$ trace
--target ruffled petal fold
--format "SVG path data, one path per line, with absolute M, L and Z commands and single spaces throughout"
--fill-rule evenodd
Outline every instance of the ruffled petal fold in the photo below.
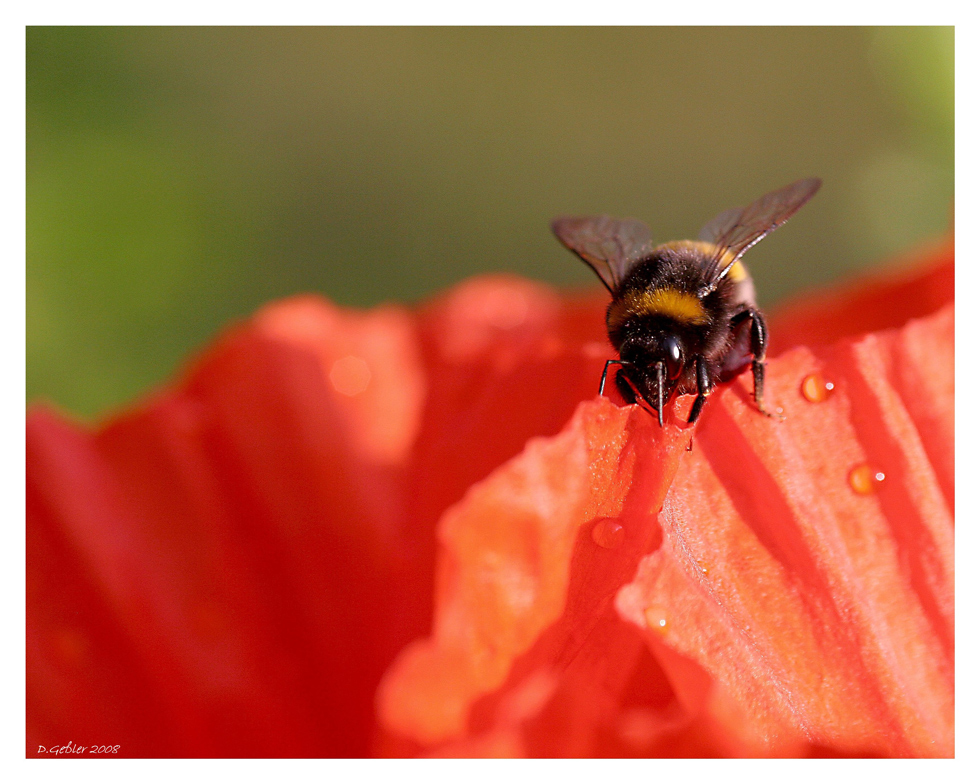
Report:
M 951 304 L 927 319 L 825 348 L 794 350 L 769 363 L 766 397 L 785 419 L 764 418 L 751 404 L 749 383 L 744 377 L 711 398 L 687 452 L 692 432 L 678 426 L 685 410 L 676 411 L 662 432 L 647 413 L 598 401 L 582 404 L 567 427 L 554 438 L 532 441 L 522 454 L 476 485 L 442 519 L 434 633 L 404 650 L 381 684 L 378 709 L 386 735 L 381 751 L 390 754 L 574 756 L 726 755 L 951 756 L 953 751 L 953 530 L 951 484 L 953 313 Z M 824 397 L 803 394 L 818 378 Z M 926 391 L 930 404 L 915 403 Z
M 28 754 L 56 742 L 121 744 L 124 756 L 360 756 L 369 753 L 373 723 L 373 692 L 383 669 L 402 645 L 426 630 L 430 598 L 413 588 L 417 568 L 405 526 L 405 463 L 420 421 L 424 384 L 412 320 L 405 310 L 385 309 L 364 315 L 339 310 L 318 300 L 302 299 L 274 305 L 226 335 L 194 366 L 183 383 L 90 433 L 39 407 L 29 415 L 27 437 Z
M 691 397 L 673 401 L 662 430 L 648 412 L 594 396 L 604 363 L 615 356 L 602 330 L 606 295 L 562 296 L 547 286 L 503 275 L 471 279 L 415 310 L 391 306 L 358 313 L 306 296 L 275 303 L 226 333 L 170 386 L 93 430 L 37 405 L 27 423 L 27 754 L 53 744 L 120 744 L 120 756 L 953 756 L 953 265 L 951 241 L 928 253 L 923 267 L 800 299 L 774 314 L 765 398 L 782 419 L 762 416 L 751 402 L 749 373 L 713 392 L 695 429 L 685 425 Z

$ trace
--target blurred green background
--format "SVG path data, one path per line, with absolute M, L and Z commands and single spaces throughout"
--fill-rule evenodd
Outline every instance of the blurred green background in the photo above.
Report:
M 226 324 L 269 300 L 315 290 L 344 305 L 367 306 L 387 300 L 415 301 L 475 273 L 505 270 L 567 286 L 598 285 L 591 272 L 554 241 L 547 224 L 557 214 L 603 212 L 646 219 L 659 241 L 693 236 L 715 214 L 803 176 L 823 176 L 825 188 L 795 221 L 750 252 L 762 304 L 866 266 L 949 229 L 953 194 L 953 28 L 29 28 L 27 34 L 27 399 L 47 399 L 84 418 L 101 416 L 159 383 Z

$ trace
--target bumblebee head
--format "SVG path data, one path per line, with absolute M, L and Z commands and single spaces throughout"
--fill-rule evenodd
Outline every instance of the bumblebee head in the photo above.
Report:
M 662 362 L 664 366 L 664 376 L 668 382 L 675 382 L 681 375 L 686 365 L 689 354 L 681 337 L 672 332 L 662 332 L 654 334 L 644 333 L 627 337 L 620 347 L 620 356 L 624 361 L 637 368 L 648 369 L 652 372 L 658 362 Z

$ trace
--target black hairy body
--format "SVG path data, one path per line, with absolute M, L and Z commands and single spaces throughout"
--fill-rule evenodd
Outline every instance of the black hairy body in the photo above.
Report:
M 706 398 L 716 384 L 728 380 L 752 365 L 755 403 L 767 415 L 762 403 L 765 359 L 768 337 L 765 319 L 756 306 L 753 282 L 740 259 L 745 251 L 785 221 L 819 189 L 821 180 L 814 178 L 799 181 L 764 196 L 744 209 L 726 210 L 702 228 L 699 241 L 676 241 L 654 247 L 647 226 L 633 219 L 618 220 L 607 216 L 557 218 L 551 225 L 559 240 L 593 268 L 613 296 L 605 316 L 610 340 L 620 357 L 606 363 L 600 394 L 610 365 L 619 364 L 615 383 L 627 402 L 641 402 L 655 411 L 662 426 L 664 405 L 676 394 L 696 394 L 688 419 L 690 423 L 697 421 Z

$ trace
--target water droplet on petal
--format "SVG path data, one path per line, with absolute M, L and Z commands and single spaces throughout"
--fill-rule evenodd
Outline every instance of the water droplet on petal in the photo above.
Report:
M 806 400 L 813 403 L 825 402 L 828 398 L 835 388 L 834 383 L 825 379 L 821 373 L 815 372 L 805 377 L 801 385 L 801 393 Z
M 526 293 L 512 288 L 502 288 L 488 288 L 480 302 L 483 317 L 493 326 L 502 329 L 512 329 L 523 324 L 528 314 L 529 306 L 529 300 Z
M 594 525 L 591 532 L 592 538 L 595 543 L 601 547 L 609 549 L 617 548 L 622 545 L 625 539 L 625 528 L 612 518 L 600 518 Z
M 646 609 L 644 614 L 647 625 L 652 629 L 660 633 L 665 635 L 669 628 L 669 624 L 667 614 L 665 608 L 654 606 Z
M 589 341 L 582 344 L 581 349 L 584 356 L 594 359 L 601 358 L 610 358 L 610 349 L 608 343 L 597 341 Z
M 544 338 L 540 344 L 540 351 L 542 359 L 553 359 L 563 353 L 565 347 L 562 341 L 557 337 L 549 335 Z
M 848 476 L 848 482 L 854 492 L 863 495 L 868 495 L 874 493 L 885 480 L 885 473 L 866 463 L 855 466 L 851 469 Z
M 618 722 L 618 733 L 621 739 L 632 747 L 639 749 L 655 741 L 658 731 L 663 725 L 663 720 L 659 720 L 656 712 L 648 708 L 635 708 L 625 710 Z
M 365 391 L 371 380 L 372 374 L 367 362 L 362 357 L 348 356 L 334 362 L 329 374 L 330 381 L 336 391 L 344 395 L 353 397 Z

